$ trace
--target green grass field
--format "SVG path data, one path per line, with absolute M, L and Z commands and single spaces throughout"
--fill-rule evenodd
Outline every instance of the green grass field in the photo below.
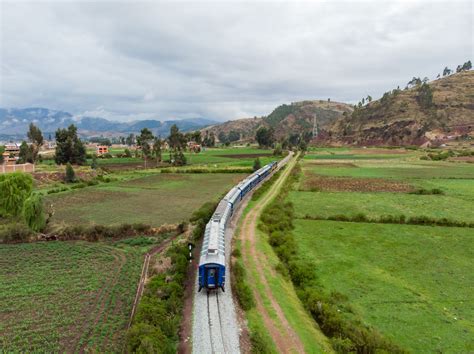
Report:
M 391 215 L 395 216 L 404 215 L 408 217 L 421 216 L 425 216 L 438 219 L 443 218 L 447 218 L 458 221 L 470 222 L 474 222 L 473 201 L 464 199 L 463 196 L 439 195 L 418 195 L 403 193 L 394 193 L 382 192 L 378 193 L 356 192 L 311 192 L 291 191 L 288 199 L 293 202 L 295 207 L 295 211 L 298 218 L 304 218 L 305 216 L 316 217 L 328 217 L 338 215 L 354 216 L 357 214 L 362 213 L 371 218 L 377 218 L 386 215 Z
M 53 223 L 82 224 L 94 223 L 106 225 L 126 223 L 144 223 L 157 226 L 167 223 L 176 223 L 188 220 L 193 211 L 200 207 L 206 201 L 216 200 L 238 182 L 246 176 L 242 174 L 154 174 L 122 181 L 118 181 L 73 191 L 49 195 L 46 199 L 46 203 L 53 203 L 55 211 Z
M 0 245 L 0 322 L 0 352 L 121 352 L 123 348 L 125 332 L 141 270 L 143 249 L 121 243 L 115 246 L 111 244 L 79 242 L 50 242 L 13 245 Z
M 297 220 L 295 233 L 300 255 L 315 263 L 315 272 L 319 281 L 328 292 L 336 291 L 347 297 L 355 314 L 403 347 L 415 353 L 434 352 L 465 353 L 474 351 L 474 299 L 472 295 L 474 280 L 471 263 L 474 258 L 474 234 L 471 229 L 404 225 L 393 225 Z
M 298 255 L 313 263 L 317 281 L 327 294 L 338 294 L 347 299 L 343 315 L 373 327 L 402 347 L 412 352 L 438 352 L 461 353 L 474 351 L 474 309 L 472 260 L 474 256 L 474 233 L 471 228 L 302 220 L 305 216 L 322 218 L 338 215 L 353 216 L 362 213 L 371 218 L 388 215 L 412 217 L 425 216 L 437 219 L 445 218 L 474 223 L 474 164 L 439 161 L 420 161 L 416 152 L 391 156 L 390 151 L 368 152 L 340 149 L 317 149 L 300 162 L 302 169 L 301 178 L 287 198 L 293 203 L 296 217 L 294 234 L 298 245 Z M 420 188 L 441 190 L 442 194 L 427 195 L 409 194 Z

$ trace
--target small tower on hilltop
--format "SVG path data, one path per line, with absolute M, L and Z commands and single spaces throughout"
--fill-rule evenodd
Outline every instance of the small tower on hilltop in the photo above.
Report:
M 314 114 L 313 121 L 312 137 L 315 138 L 318 134 L 318 126 L 316 114 Z

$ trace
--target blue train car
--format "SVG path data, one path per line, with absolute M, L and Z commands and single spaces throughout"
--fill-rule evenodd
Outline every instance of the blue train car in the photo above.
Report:
M 229 191 L 223 199 L 219 203 L 211 219 L 206 226 L 200 258 L 198 276 L 199 292 L 204 288 L 208 291 L 220 289 L 225 290 L 226 269 L 225 262 L 225 230 L 228 223 L 240 201 L 278 166 L 276 162 L 272 162 L 250 175 Z
M 211 220 L 206 226 L 205 234 L 203 242 L 199 267 L 199 274 L 198 278 L 199 284 L 199 291 L 205 287 L 208 291 L 219 288 L 225 290 L 225 225 L 225 221 L 220 218 L 211 219 Z

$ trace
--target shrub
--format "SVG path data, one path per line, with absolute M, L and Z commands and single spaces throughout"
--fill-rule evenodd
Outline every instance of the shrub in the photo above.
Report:
M 66 166 L 65 182 L 68 183 L 72 183 L 76 182 L 76 178 L 74 170 L 71 164 L 68 162 Z
M 430 189 L 420 188 L 413 191 L 409 192 L 409 194 L 426 195 L 443 195 L 444 193 L 441 189 L 437 188 Z
M 95 169 L 93 170 L 97 169 L 98 165 L 97 160 L 97 156 L 95 154 L 93 155 L 92 156 L 91 169 Z
M 43 230 L 46 224 L 45 216 L 43 210 L 43 199 L 41 195 L 37 194 L 33 194 L 28 198 L 24 201 L 22 213 L 24 220 L 31 230 L 38 232 Z
M 30 229 L 23 223 L 16 222 L 11 224 L 10 224 L 0 230 L 0 238 L 6 243 L 11 243 L 24 242 L 28 240 L 32 233 Z
M 247 311 L 255 306 L 255 301 L 251 290 L 249 286 L 245 282 L 245 270 L 242 265 L 240 259 L 232 264 L 232 272 L 234 279 L 232 283 L 233 288 L 238 300 L 240 305 L 243 310 Z
M 261 330 L 253 329 L 250 334 L 250 339 L 252 347 L 252 353 L 271 353 L 272 351 L 271 345 L 269 344 L 267 339 L 265 337 L 261 332 Z
M 0 210 L 1 214 L 6 215 L 16 216 L 20 215 L 22 210 L 24 201 L 31 195 L 33 186 L 33 180 L 30 174 L 19 172 L 15 172 L 13 173 L 0 175 Z
M 253 167 L 253 171 L 256 171 L 260 169 L 261 167 L 261 162 L 259 158 L 257 157 L 254 161 Z

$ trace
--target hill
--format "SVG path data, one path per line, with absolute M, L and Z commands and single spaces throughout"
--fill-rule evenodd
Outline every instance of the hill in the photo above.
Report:
M 246 141 L 254 139 L 256 131 L 260 126 L 271 127 L 274 129 L 277 138 L 283 138 L 293 134 L 307 133 L 312 132 L 314 116 L 316 118 L 319 129 L 325 129 L 346 112 L 348 114 L 352 112 L 353 106 L 344 103 L 319 100 L 295 102 L 290 104 L 284 104 L 275 108 L 267 117 L 259 117 L 238 119 L 200 129 L 203 133 L 208 132 L 212 132 L 217 136 L 223 131 L 226 135 L 231 131 L 235 131 L 239 133 L 242 140 Z
M 98 117 L 77 117 L 67 112 L 52 110 L 45 108 L 28 108 L 20 109 L 16 108 L 6 109 L 0 108 L 0 139 L 24 139 L 30 123 L 36 124 L 42 131 L 46 138 L 50 134 L 54 136 L 54 132 L 59 128 L 64 128 L 74 123 L 78 128 L 79 133 L 84 137 L 104 135 L 105 136 L 113 136 L 124 135 L 132 133 L 138 133 L 142 128 L 146 127 L 152 130 L 155 135 L 168 136 L 171 125 L 175 124 L 183 131 L 192 131 L 214 123 L 215 121 L 203 118 L 193 118 L 189 119 L 161 121 L 157 120 L 140 120 L 129 122 L 121 122 L 109 120 Z
M 415 145 L 430 144 L 472 134 L 474 126 L 474 71 L 464 71 L 424 84 L 420 83 L 411 88 L 397 89 L 385 93 L 381 99 L 357 107 L 352 114 L 347 114 L 335 121 L 316 141 L 324 143 L 328 142 L 361 145 Z

